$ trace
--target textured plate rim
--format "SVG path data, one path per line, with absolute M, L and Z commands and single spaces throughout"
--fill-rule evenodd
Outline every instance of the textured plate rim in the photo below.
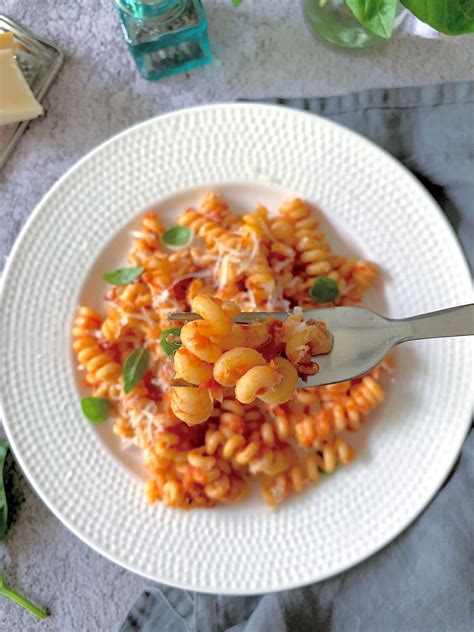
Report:
M 195 106 L 160 115 L 135 124 L 116 134 L 91 150 L 69 168 L 53 185 L 36 206 L 21 230 L 9 254 L 2 275 L 0 287 L 0 304 L 17 251 L 31 224 L 47 204 L 49 199 L 70 175 L 91 157 L 116 140 L 141 128 L 154 125 L 157 121 L 180 116 L 189 112 L 213 109 L 273 109 L 284 110 L 293 117 L 315 118 L 325 125 L 342 129 L 347 134 L 371 146 L 373 150 L 383 153 L 392 164 L 409 179 L 427 201 L 442 223 L 450 236 L 451 246 L 458 255 L 460 269 L 463 268 L 463 278 L 459 278 L 459 286 L 465 285 L 466 296 L 471 294 L 471 282 L 470 269 L 455 232 L 436 201 L 417 178 L 398 160 L 386 150 L 357 132 L 321 116 L 279 105 L 254 103 L 221 103 L 217 104 Z M 384 548 L 406 530 L 427 507 L 442 487 L 459 457 L 462 446 L 471 424 L 472 408 L 466 397 L 464 430 L 460 435 L 460 440 L 446 470 L 441 473 L 414 510 L 386 537 L 371 548 L 367 547 L 362 555 L 356 554 L 353 559 L 348 556 L 344 563 L 326 572 L 321 572 L 315 577 L 305 577 L 300 580 L 276 587 L 272 585 L 262 587 L 257 591 L 219 589 L 219 594 L 231 596 L 240 596 L 263 594 L 269 592 L 278 592 L 298 588 L 333 577 L 363 562 Z M 77 537 L 102 556 L 130 571 L 152 581 L 161 582 L 178 589 L 189 590 L 204 594 L 218 594 L 213 591 L 207 591 L 198 586 L 184 582 L 171 581 L 137 569 L 134 565 L 122 559 L 117 555 L 105 550 L 73 525 L 47 498 L 47 493 L 37 487 L 26 462 L 23 460 L 4 412 L 0 394 L 0 413 L 7 438 L 17 461 L 34 491 L 57 518 Z

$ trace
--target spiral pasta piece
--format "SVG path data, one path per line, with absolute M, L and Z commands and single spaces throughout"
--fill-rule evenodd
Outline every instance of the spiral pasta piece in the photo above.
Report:
M 121 368 L 119 364 L 115 362 L 112 355 L 101 347 L 94 333 L 100 329 L 101 319 L 97 312 L 86 307 L 81 307 L 74 323 L 73 334 L 75 339 L 73 344 L 79 363 L 85 367 L 86 373 L 86 382 L 91 385 L 97 385 L 102 382 L 110 383 L 115 382 L 119 379 L 121 372 Z
M 213 375 L 215 380 L 223 386 L 229 387 L 236 386 L 238 380 L 246 373 L 253 368 L 260 366 L 264 366 L 266 363 L 265 359 L 260 353 L 253 349 L 244 347 L 237 347 L 222 354 L 214 364 Z
M 269 300 L 275 291 L 276 285 L 273 273 L 265 256 L 259 255 L 254 262 L 246 271 L 247 277 L 245 281 L 245 285 L 248 291 L 251 292 L 256 302 L 257 307 L 264 306 Z
M 226 229 L 197 211 L 189 208 L 182 217 L 177 221 L 181 225 L 185 225 L 190 228 L 205 242 L 206 246 L 211 247 L 221 240 L 231 246 L 231 245 L 236 246 L 239 241 L 229 233 Z
M 205 216 L 217 221 L 222 220 L 226 215 L 229 209 L 229 205 L 212 191 L 208 191 L 199 203 L 199 211 Z
M 188 425 L 194 425 L 199 424 L 207 420 L 212 413 L 213 405 L 212 400 L 207 389 L 200 387 L 174 387 L 172 392 L 171 403 L 171 408 L 174 414 Z
M 160 238 L 164 232 L 162 225 L 155 213 L 149 212 L 143 218 L 141 231 L 134 233 L 135 240 L 128 258 L 130 263 L 134 265 L 140 265 L 154 253 L 160 247 Z
M 265 501 L 270 507 L 274 507 L 284 501 L 291 492 L 297 493 L 302 491 L 307 483 L 315 483 L 320 479 L 319 472 L 328 474 L 334 471 L 338 463 L 347 464 L 355 457 L 352 448 L 339 436 L 332 445 L 325 445 L 315 454 L 307 457 L 303 463 L 293 465 L 283 472 L 275 476 L 269 477 L 262 483 L 261 490 Z

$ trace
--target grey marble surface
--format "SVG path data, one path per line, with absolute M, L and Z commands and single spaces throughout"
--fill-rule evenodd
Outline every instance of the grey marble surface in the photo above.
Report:
M 232 10 L 230 0 L 204 0 L 217 59 L 212 65 L 189 74 L 149 83 L 139 77 L 124 44 L 111 0 L 79 3 L 66 0 L 3 0 L 0 10 L 64 48 L 68 59 L 45 102 L 47 117 L 33 123 L 0 177 L 0 269 L 29 213 L 60 175 L 89 150 L 125 127 L 154 115 L 195 104 L 274 96 L 322 96 L 375 87 L 390 87 L 462 80 L 474 77 L 474 37 L 442 38 L 409 18 L 394 39 L 378 49 L 348 53 L 314 41 L 305 28 L 297 1 L 291 0 L 246 0 L 239 11 Z M 6 540 L 0 544 L 0 563 L 11 586 L 50 608 L 52 616 L 41 624 L 41 629 L 64 631 L 115 631 L 140 591 L 151 583 L 102 558 L 67 531 L 22 481 L 23 494 L 14 524 Z M 0 632 L 35 630 L 39 623 L 11 603 L 0 599 Z

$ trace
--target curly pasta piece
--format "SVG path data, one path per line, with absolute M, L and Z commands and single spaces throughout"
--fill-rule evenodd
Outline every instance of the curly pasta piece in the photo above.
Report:
M 74 323 L 73 334 L 75 338 L 73 346 L 79 361 L 86 368 L 86 382 L 91 385 L 95 385 L 101 382 L 109 383 L 118 381 L 121 374 L 121 367 L 113 358 L 111 354 L 100 346 L 94 334 L 100 327 L 101 323 L 101 319 L 97 312 L 86 307 L 81 307 Z
M 289 246 L 293 246 L 295 240 L 294 227 L 293 223 L 287 219 L 276 216 L 276 217 L 270 219 L 269 224 L 270 232 L 272 236 L 276 241 L 281 242 Z
M 119 308 L 115 308 L 110 310 L 106 318 L 103 322 L 101 326 L 101 331 L 107 341 L 112 343 L 117 341 L 120 335 L 123 326 L 121 321 L 122 317 Z
M 213 341 L 216 342 L 223 351 L 227 351 L 237 347 L 245 347 L 255 349 L 263 347 L 268 340 L 270 335 L 268 327 L 266 323 L 261 322 L 248 325 L 233 324 L 231 332 L 227 335 L 222 337 L 218 336 L 213 336 Z
M 222 354 L 214 364 L 213 375 L 215 380 L 223 386 L 231 387 L 236 385 L 237 381 L 248 371 L 254 367 L 266 365 L 266 361 L 264 357 L 254 349 L 243 347 L 237 347 Z
M 133 233 L 136 238 L 128 258 L 129 262 L 134 265 L 140 265 L 154 253 L 160 247 L 160 238 L 164 232 L 164 228 L 154 212 L 148 212 L 143 218 L 141 231 Z
M 197 320 L 186 323 L 181 330 L 181 341 L 184 347 L 188 349 L 193 354 L 203 361 L 211 363 L 216 362 L 222 354 L 222 349 L 214 342 L 210 339 L 210 331 L 208 323 L 204 321 Z
M 296 198 L 285 203 L 281 206 L 278 213 L 293 224 L 297 222 L 311 217 L 311 210 L 307 203 L 300 198 Z M 314 224 L 316 227 L 317 224 L 314 219 Z
M 222 337 L 232 332 L 234 317 L 241 311 L 235 304 L 205 295 L 199 295 L 192 300 L 192 309 L 204 319 L 200 321 L 192 321 L 185 324 L 181 331 L 181 340 L 183 345 L 192 353 L 200 359 L 206 362 L 215 362 L 222 353 L 222 348 L 211 339 L 215 337 Z
M 219 197 L 212 191 L 208 191 L 199 203 L 199 211 L 204 215 L 216 221 L 222 220 L 228 212 L 229 206 L 223 199 Z
M 316 362 L 311 361 L 313 356 L 330 353 L 333 342 L 332 336 L 324 323 L 316 321 L 313 318 L 304 322 L 302 316 L 295 315 L 288 318 L 283 325 L 283 334 L 282 339 L 286 342 L 285 351 L 287 357 L 291 362 L 297 366 L 298 371 L 302 374 L 310 375 L 318 372 L 319 368 Z
M 207 389 L 200 387 L 174 387 L 172 391 L 171 404 L 171 409 L 176 416 L 187 424 L 191 426 L 202 423 L 210 417 L 213 409 L 213 403 L 211 398 Z
M 276 289 L 276 285 L 273 273 L 266 258 L 263 254 L 259 254 L 254 263 L 247 268 L 246 273 L 247 277 L 245 281 L 246 288 L 251 292 L 256 302 L 257 306 L 262 306 L 266 304 Z
M 171 286 L 174 277 L 178 274 L 177 267 L 171 262 L 169 257 L 164 253 L 156 252 L 143 262 L 145 269 L 142 279 L 154 290 L 162 290 Z
M 294 233 L 294 246 L 297 253 L 297 261 L 303 267 L 305 272 L 309 277 L 313 277 L 321 275 L 328 275 L 332 270 L 332 266 L 329 258 L 330 248 L 325 240 L 324 235 L 321 231 L 316 230 L 318 225 L 317 221 L 311 217 L 311 209 L 305 202 L 300 199 L 295 199 L 283 205 L 280 209 L 280 214 L 293 225 Z
M 266 403 L 275 405 L 286 402 L 294 395 L 298 380 L 298 375 L 296 369 L 290 361 L 284 358 L 275 358 L 274 363 L 280 376 L 280 381 L 278 385 L 258 395 L 259 398 Z
M 334 427 L 333 416 L 330 410 L 320 410 L 314 415 L 306 416 L 300 421 L 295 424 L 294 432 L 297 440 L 303 447 L 308 448 L 315 446 L 324 441 L 328 441 L 334 438 Z
M 192 384 L 203 386 L 208 386 L 213 377 L 213 365 L 200 359 L 192 353 L 185 347 L 180 347 L 176 352 L 174 356 L 174 366 L 177 377 L 181 378 Z
M 332 445 L 324 445 L 319 452 L 314 455 L 308 456 L 305 461 L 301 464 L 292 465 L 283 472 L 268 478 L 263 482 L 261 488 L 262 494 L 266 502 L 270 507 L 274 507 L 284 501 L 288 496 L 291 491 L 297 493 L 303 490 L 306 483 L 316 483 L 319 479 L 319 471 L 329 474 L 334 471 L 338 463 L 347 464 L 353 459 L 354 453 L 348 444 L 342 438 L 338 437 Z
M 207 247 L 212 247 L 219 241 L 226 244 L 230 247 L 234 247 L 238 245 L 239 239 L 231 234 L 227 229 L 193 209 L 188 209 L 183 216 L 178 219 L 178 224 L 190 227 L 205 243 Z
M 211 295 L 215 292 L 211 286 L 207 285 L 200 279 L 193 279 L 190 283 L 186 293 L 186 299 L 190 307 L 192 303 L 193 299 L 199 295 L 206 294 Z
M 268 211 L 266 207 L 260 204 L 255 210 L 242 216 L 243 227 L 242 228 L 243 233 L 250 233 L 256 236 L 260 242 L 267 242 L 271 236 L 270 230 L 268 224 Z
M 233 320 L 241 311 L 239 307 L 230 301 L 223 301 L 219 299 L 213 298 L 207 295 L 201 295 L 195 297 L 192 302 L 192 310 L 201 316 L 207 323 L 207 327 L 211 336 L 224 336 L 231 333 L 233 325 Z
M 248 404 L 252 402 L 259 396 L 262 400 L 264 394 L 268 391 L 275 391 L 276 387 L 282 382 L 282 376 L 274 366 L 269 365 L 267 366 L 256 366 L 246 371 L 242 377 L 238 379 L 235 385 L 235 393 L 236 397 L 241 403 Z

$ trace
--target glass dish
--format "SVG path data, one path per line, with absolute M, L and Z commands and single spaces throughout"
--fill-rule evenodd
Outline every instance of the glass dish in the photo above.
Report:
M 65 55 L 62 50 L 50 42 L 39 38 L 9 17 L 0 14 L 0 32 L 12 32 L 14 37 L 14 52 L 19 65 L 36 99 L 41 103 L 64 61 Z M 19 141 L 29 122 L 26 121 L 5 126 L 0 126 L 0 169 L 3 167 Z

